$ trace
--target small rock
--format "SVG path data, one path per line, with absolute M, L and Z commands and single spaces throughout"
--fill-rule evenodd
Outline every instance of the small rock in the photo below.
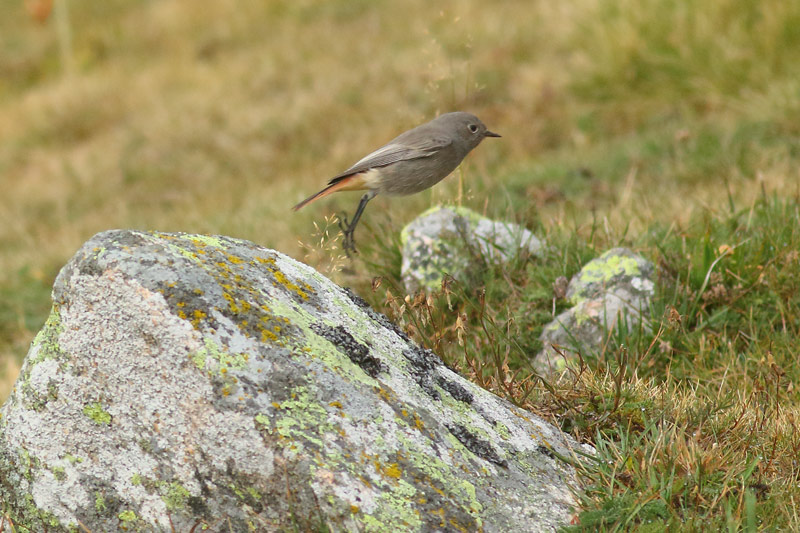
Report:
M 402 247 L 402 276 L 407 292 L 412 293 L 419 289 L 434 290 L 439 288 L 445 275 L 449 274 L 457 278 L 480 258 L 487 262 L 507 262 L 522 251 L 535 255 L 541 254 L 544 245 L 533 233 L 516 224 L 491 220 L 463 207 L 450 206 L 446 207 L 437 206 L 428 210 L 406 226 L 401 233 Z
M 610 329 L 622 327 L 631 330 L 641 327 L 650 331 L 649 313 L 651 300 L 654 293 L 654 264 L 626 248 L 613 248 L 587 264 L 571 280 L 566 291 L 566 297 L 574 306 L 563 312 L 545 327 L 540 337 L 544 346 L 533 362 L 537 369 L 544 372 L 563 368 L 568 360 L 576 359 L 578 352 L 585 355 L 596 353 L 601 349 Z

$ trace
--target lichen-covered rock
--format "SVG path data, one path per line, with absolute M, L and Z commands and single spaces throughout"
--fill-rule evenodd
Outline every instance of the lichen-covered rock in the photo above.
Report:
M 540 339 L 544 346 L 535 359 L 535 367 L 542 372 L 562 368 L 579 353 L 586 355 L 597 353 L 605 341 L 610 329 L 622 327 L 629 331 L 635 328 L 650 329 L 649 316 L 650 304 L 654 291 L 653 277 L 655 270 L 651 262 L 625 248 L 614 248 L 588 263 L 571 280 L 566 291 L 566 298 L 574 306 L 563 312 L 545 327 Z
M 53 289 L 53 312 L 32 345 L 12 394 L 0 412 L 0 500 L 19 531 L 270 531 L 274 530 L 395 531 L 550 531 L 568 521 L 574 505 L 574 471 L 558 457 L 571 456 L 573 444 L 555 428 L 459 377 L 353 294 L 292 259 L 248 242 L 222 237 L 111 230 L 93 237 L 62 270 Z
M 534 255 L 541 254 L 543 247 L 542 242 L 528 230 L 516 224 L 491 220 L 463 207 L 448 206 L 431 208 L 407 225 L 401 233 L 402 251 L 401 274 L 407 291 L 411 293 L 421 288 L 427 290 L 439 288 L 446 273 L 456 277 L 463 274 L 478 257 L 487 262 L 507 262 L 522 251 Z

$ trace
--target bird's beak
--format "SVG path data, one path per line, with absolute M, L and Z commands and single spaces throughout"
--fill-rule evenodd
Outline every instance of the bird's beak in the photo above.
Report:
M 487 130 L 484 134 L 484 136 L 489 137 L 497 137 L 497 138 L 501 137 L 501 135 Z

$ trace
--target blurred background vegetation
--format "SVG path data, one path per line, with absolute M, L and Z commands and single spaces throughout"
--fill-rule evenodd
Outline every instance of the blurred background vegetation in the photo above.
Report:
M 58 270 L 91 234 L 114 227 L 223 234 L 248 239 L 306 261 L 367 294 L 374 274 L 389 276 L 399 260 L 383 245 L 394 242 L 401 227 L 431 204 L 456 200 L 488 215 L 518 221 L 569 250 L 572 258 L 548 274 L 569 274 L 605 247 L 622 244 L 680 261 L 702 294 L 703 268 L 743 225 L 740 215 L 751 209 L 746 229 L 762 223 L 780 228 L 797 226 L 796 201 L 800 192 L 800 2 L 721 0 L 438 1 L 296 0 L 195 2 L 182 0 L 10 0 L 0 3 L 0 364 L 4 377 L 0 397 L 6 396 L 29 344 L 50 309 L 49 293 Z M 403 130 L 451 110 L 472 110 L 503 139 L 480 146 L 455 175 L 426 193 L 403 199 L 374 199 L 356 236 L 363 256 L 341 271 L 331 268 L 331 243 L 317 243 L 327 215 L 356 208 L 358 193 L 334 195 L 296 214 L 289 207 L 320 188 L 330 177 Z M 792 231 L 746 256 L 765 265 L 784 247 L 798 242 Z M 775 295 L 799 267 L 797 255 L 785 258 L 788 271 L 774 280 Z M 779 201 L 776 212 L 752 216 L 754 207 Z M 792 320 L 793 309 L 781 304 L 784 332 Z M 547 321 L 548 295 L 536 311 Z M 708 340 L 692 340 L 699 351 Z

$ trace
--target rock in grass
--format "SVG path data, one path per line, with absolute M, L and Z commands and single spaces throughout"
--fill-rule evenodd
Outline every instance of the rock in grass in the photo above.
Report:
M 566 298 L 574 306 L 563 312 L 545 327 L 540 339 L 545 346 L 536 357 L 535 364 L 540 371 L 548 371 L 563 368 L 568 361 L 575 358 L 577 354 L 592 355 L 600 352 L 611 328 L 623 328 L 627 331 L 634 331 L 639 328 L 650 331 L 649 317 L 651 300 L 654 292 L 654 264 L 626 248 L 614 248 L 586 264 L 579 273 L 574 276 L 567 287 Z
M 419 289 L 434 290 L 439 289 L 444 276 L 449 274 L 457 278 L 463 274 L 473 265 L 494 262 L 508 262 L 522 252 L 535 255 L 540 254 L 543 248 L 542 242 L 528 230 L 516 224 L 491 220 L 463 207 L 448 206 L 431 208 L 407 225 L 401 233 L 402 251 L 402 262 L 401 273 L 407 292 L 412 293 Z
M 312 269 L 274 251 L 232 238 L 113 230 L 93 237 L 60 272 L 54 288 L 52 314 L 34 341 L 12 395 L 0 412 L 0 500 L 19 531 L 269 531 L 273 530 L 394 531 L 551 531 L 568 521 L 574 505 L 574 470 L 558 457 L 571 457 L 574 444 L 555 428 L 459 377 L 352 293 L 337 286 Z

